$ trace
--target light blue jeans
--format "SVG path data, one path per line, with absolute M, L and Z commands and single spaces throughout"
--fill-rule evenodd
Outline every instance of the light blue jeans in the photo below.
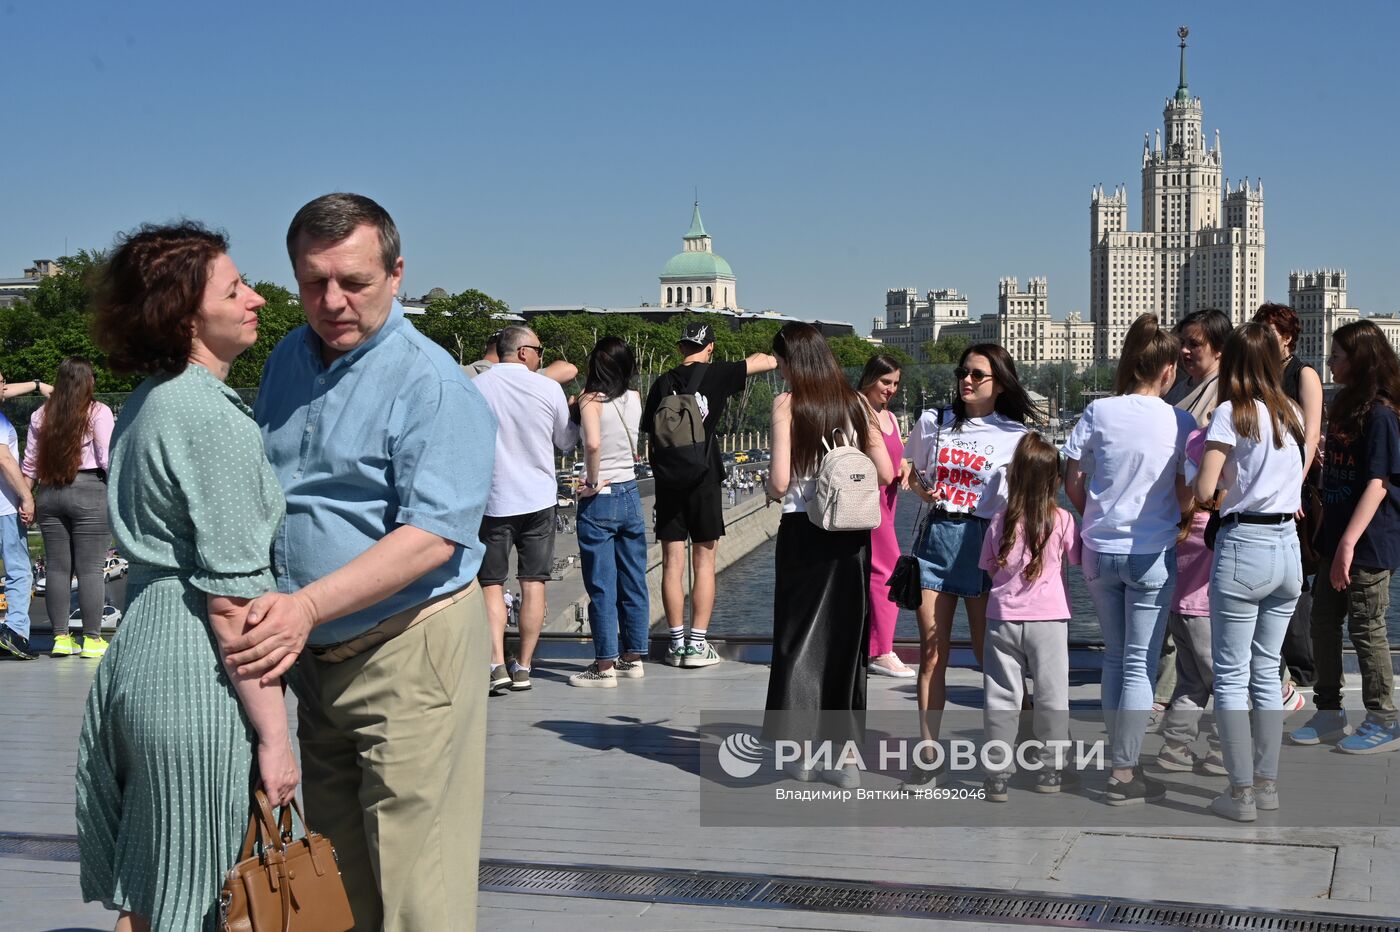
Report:
M 0 516 L 0 555 L 3 559 L 5 572 L 5 589 L 8 605 L 5 624 L 22 637 L 29 638 L 30 620 L 29 610 L 31 599 L 32 571 L 25 530 L 21 527 L 17 514 Z M 66 617 L 55 624 L 55 633 L 63 633 Z
M 576 526 L 585 585 L 590 597 L 589 616 L 597 660 L 615 661 L 619 656 L 619 626 L 621 637 L 621 650 L 646 656 L 649 649 L 649 594 L 646 577 L 647 563 L 646 535 L 639 490 L 635 481 L 607 485 L 603 493 L 580 499 Z
M 1101 681 L 1101 699 L 1110 740 L 1111 766 L 1117 768 L 1137 767 L 1153 701 L 1154 677 L 1157 668 L 1176 577 L 1176 553 L 1174 547 L 1163 552 L 1131 554 L 1098 553 L 1085 546 L 1082 561 L 1083 574 L 1099 618 L 1105 648 Z
M 1295 523 L 1290 520 L 1280 525 L 1237 524 L 1222 529 L 1217 539 L 1211 579 L 1213 690 L 1224 762 L 1233 786 L 1251 786 L 1256 778 L 1276 779 L 1283 724 L 1282 700 L 1278 677 L 1281 647 L 1302 587 L 1301 559 Z M 1252 734 L 1249 709 L 1252 699 L 1255 721 Z

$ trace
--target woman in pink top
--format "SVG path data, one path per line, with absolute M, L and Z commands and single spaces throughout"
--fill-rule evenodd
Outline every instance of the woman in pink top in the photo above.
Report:
M 53 657 L 80 654 L 83 658 L 100 659 L 107 647 L 100 633 L 105 591 L 104 564 L 112 536 L 108 521 L 106 475 L 114 419 L 110 408 L 94 399 L 95 381 L 91 364 L 81 357 L 69 357 L 60 364 L 52 396 L 31 417 L 22 471 L 35 483 L 36 516 L 45 543 L 47 574 L 45 605 L 54 629 Z M 71 595 L 68 580 L 76 574 L 82 622 L 82 644 L 69 635 L 68 624 Z
M 988 743 L 998 739 L 1015 748 L 1026 676 L 1033 680 L 1035 736 L 1043 743 L 1068 740 L 1068 622 L 1070 611 L 1065 582 L 1065 565 L 1080 563 L 1080 538 L 1073 516 L 1055 503 L 1060 484 L 1059 451 L 1033 430 L 1018 442 L 1006 473 L 1007 505 L 989 524 L 978 564 L 992 576 L 983 651 L 984 683 L 984 731 Z M 1054 794 L 1079 782 L 1069 761 L 1050 752 L 1043 755 L 1035 790 Z M 1011 759 L 1002 766 L 990 767 L 984 781 L 985 799 L 994 802 L 1007 802 Z
M 916 673 L 903 663 L 893 651 L 893 640 L 899 607 L 889 599 L 888 580 L 901 553 L 894 522 L 901 476 L 883 488 L 881 498 L 881 523 L 871 534 L 870 622 L 868 674 L 912 679 Z M 898 423 L 887 406 L 898 390 L 901 377 L 901 363 L 889 354 L 877 354 L 868 361 L 861 376 L 858 388 L 875 412 L 892 463 L 902 463 L 904 446 Z

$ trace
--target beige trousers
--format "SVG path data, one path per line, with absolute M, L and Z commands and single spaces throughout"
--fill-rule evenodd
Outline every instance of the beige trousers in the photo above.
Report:
M 355 929 L 394 932 L 434 932 L 476 929 L 477 877 L 483 811 L 486 678 L 490 638 L 481 588 L 473 587 L 462 599 L 443 608 L 387 642 L 341 663 L 328 663 L 305 654 L 299 665 L 298 726 L 307 822 L 334 844 L 356 922 Z

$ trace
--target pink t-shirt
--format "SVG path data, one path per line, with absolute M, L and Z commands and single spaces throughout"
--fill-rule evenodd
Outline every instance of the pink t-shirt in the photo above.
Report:
M 1177 577 L 1170 610 L 1182 615 L 1210 617 L 1209 584 L 1212 570 L 1213 552 L 1205 547 L 1204 532 L 1210 516 L 1208 512 L 1201 511 L 1195 514 L 1189 535 L 1177 547 Z
M 1005 568 L 997 567 L 997 556 L 1004 534 L 1004 513 L 997 514 L 991 521 L 984 539 L 979 565 L 993 576 L 987 608 L 987 618 L 1003 621 L 1037 621 L 1066 620 L 1071 617 L 1065 581 L 1065 565 L 1081 563 L 1081 547 L 1079 534 L 1073 515 L 1057 507 L 1055 525 L 1046 543 L 1040 575 L 1033 581 L 1027 581 L 1022 573 L 1030 561 L 1023 535 L 1019 532 Z
M 108 469 L 110 442 L 114 424 L 114 418 L 111 408 L 100 402 L 93 402 L 89 409 L 89 432 L 81 448 L 81 458 L 78 469 Z M 46 405 L 41 405 L 31 416 L 22 470 L 23 474 L 32 479 L 36 476 L 38 447 L 43 425 Z

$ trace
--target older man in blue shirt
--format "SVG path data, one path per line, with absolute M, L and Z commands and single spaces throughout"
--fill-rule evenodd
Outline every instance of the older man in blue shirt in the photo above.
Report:
M 273 563 L 280 592 L 261 597 L 249 610 L 250 631 L 228 659 L 242 669 L 274 678 L 297 662 L 298 726 L 308 822 L 335 844 L 358 929 L 430 930 L 474 928 L 484 774 L 484 688 L 490 647 L 487 618 L 476 576 L 483 552 L 478 534 L 493 466 L 496 420 L 450 356 L 410 326 L 394 297 L 403 278 L 398 233 L 384 208 L 363 196 L 332 193 L 301 208 L 289 227 L 288 247 L 308 321 L 276 346 L 266 365 L 255 409 L 270 460 L 286 493 L 287 517 L 274 542 Z

